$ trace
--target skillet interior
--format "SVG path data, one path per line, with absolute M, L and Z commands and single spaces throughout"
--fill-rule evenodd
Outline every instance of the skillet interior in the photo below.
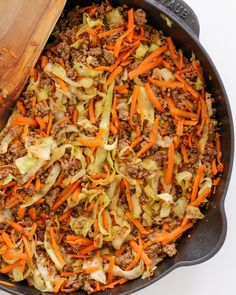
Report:
M 128 294 L 144 287 L 159 279 L 178 266 L 189 265 L 203 262 L 216 254 L 223 244 L 225 239 L 227 226 L 224 208 L 224 201 L 226 194 L 232 169 L 234 145 L 234 139 L 232 117 L 229 104 L 225 90 L 218 74 L 211 60 L 199 42 L 197 36 L 185 25 L 175 17 L 174 19 L 167 11 L 166 14 L 175 21 L 171 29 L 168 27 L 159 14 L 166 10 L 159 1 L 149 0 L 112 0 L 112 5 L 126 4 L 131 7 L 142 8 L 147 12 L 148 22 L 155 28 L 163 30 L 166 35 L 172 36 L 177 46 L 181 48 L 187 56 L 191 56 L 193 51 L 202 64 L 207 86 L 207 90 L 213 94 L 217 101 L 216 105 L 217 109 L 217 119 L 221 122 L 223 161 L 225 168 L 220 185 L 218 187 L 216 194 L 211 200 L 205 214 L 206 218 L 196 223 L 192 230 L 190 239 L 185 235 L 178 243 L 178 250 L 177 255 L 171 258 L 166 258 L 159 266 L 151 280 L 146 280 L 138 279 L 127 283 L 112 290 L 104 292 L 104 294 Z M 18 283 L 15 288 L 10 288 L 2 286 L 0 288 L 14 294 L 38 295 L 42 293 L 24 283 Z M 85 1 L 75 0 L 68 0 L 65 10 L 65 13 L 77 4 L 84 6 Z M 91 1 L 86 1 L 86 6 L 90 4 Z M 75 294 L 84 294 L 82 291 Z M 101 1 L 92 1 L 98 3 Z

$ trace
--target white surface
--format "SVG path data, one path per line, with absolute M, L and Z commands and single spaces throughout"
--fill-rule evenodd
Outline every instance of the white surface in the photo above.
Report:
M 211 294 L 218 295 L 232 295 L 236 294 L 236 285 L 235 283 L 236 277 L 236 198 L 235 194 L 236 190 L 236 169 L 234 169 L 231 182 L 226 200 L 226 210 L 228 222 L 228 231 L 226 241 L 223 247 L 217 255 L 210 260 L 202 264 L 196 266 L 180 268 L 174 271 L 159 281 L 147 288 L 136 293 L 138 295 L 154 294 L 173 295 L 207 295 Z M 194 10 L 199 18 L 201 31 L 200 36 L 200 41 L 209 53 L 218 69 L 227 91 L 232 108 L 233 116 L 236 121 L 236 76 L 235 72 L 236 66 L 236 34 L 235 36 L 236 20 L 235 14 L 236 8 L 236 1 L 232 0 L 216 1 L 205 0 L 185 0 Z M 6 295 L 7 293 L 0 291 L 0 295 Z

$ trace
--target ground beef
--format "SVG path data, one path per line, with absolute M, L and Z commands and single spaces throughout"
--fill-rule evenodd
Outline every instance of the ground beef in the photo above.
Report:
M 146 12 L 141 9 L 137 9 L 135 12 L 135 23 L 140 26 L 142 26 L 147 23 L 146 14 Z
M 137 164 L 133 163 L 134 162 L 129 162 L 126 164 L 126 168 L 129 175 L 133 178 L 137 179 L 141 179 L 147 176 L 149 173 L 148 171 Z
M 129 112 L 127 110 L 121 109 L 123 110 L 119 110 L 118 113 L 119 119 L 123 121 L 128 121 L 129 119 Z
M 104 57 L 108 65 L 110 65 L 114 64 L 115 59 L 113 51 L 111 51 L 104 49 L 103 52 Z
M 153 259 L 159 257 L 162 252 L 162 246 L 160 244 L 156 243 L 150 246 L 146 249 L 145 248 L 145 252 L 150 259 Z
M 168 244 L 163 247 L 163 252 L 165 253 L 170 257 L 174 256 L 177 252 L 175 245 L 176 244 Z
M 46 203 L 51 207 L 52 207 L 55 201 L 58 197 L 60 193 L 61 189 L 58 187 L 55 188 L 51 190 L 50 190 L 49 194 L 46 199 Z
M 133 255 L 130 247 L 127 247 L 125 253 L 120 256 L 116 257 L 115 260 L 115 264 L 119 266 L 120 266 L 121 269 L 125 270 L 127 266 L 131 263 L 134 258 L 134 256 Z
M 65 174 L 65 176 L 73 176 L 80 171 L 81 167 L 82 167 L 81 164 L 80 160 L 76 159 L 72 159 L 70 160 L 63 158 L 61 160 L 61 167 Z
M 80 288 L 85 291 L 89 294 L 93 292 L 93 288 L 95 287 L 95 281 L 91 279 L 90 275 L 83 274 L 79 275 L 78 279 L 78 283 L 76 283 L 72 286 L 76 288 Z
M 35 115 L 40 117 L 44 117 L 44 116 L 48 115 L 49 111 L 50 113 L 50 108 L 49 106 L 44 104 L 43 102 L 38 102 L 40 103 L 36 104 L 35 109 Z

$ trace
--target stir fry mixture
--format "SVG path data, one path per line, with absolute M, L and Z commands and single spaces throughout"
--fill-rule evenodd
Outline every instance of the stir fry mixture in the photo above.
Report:
M 59 20 L 50 40 L 34 69 L 30 69 L 30 81 L 18 101 L 9 122 L 1 134 L 0 151 L 0 274 L 7 274 L 15 283 L 26 279 L 29 285 L 45 292 L 71 292 L 81 289 L 91 293 L 105 290 L 139 277 L 146 278 L 152 276 L 157 264 L 167 256 L 171 257 L 176 254 L 176 240 L 204 216 L 201 211 L 219 183 L 223 167 L 218 124 L 214 117 L 213 98 L 206 92 L 202 69 L 194 55 L 187 59 L 175 46 L 172 39 L 148 25 L 144 11 L 131 9 L 125 6 L 114 8 L 107 2 L 99 6 L 77 7 Z

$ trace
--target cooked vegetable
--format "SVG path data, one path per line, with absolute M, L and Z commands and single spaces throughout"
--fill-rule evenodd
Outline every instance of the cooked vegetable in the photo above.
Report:
M 176 252 L 175 246 L 181 236 L 192 227 L 197 220 L 204 218 L 203 209 L 216 189 L 224 169 L 219 130 L 220 126 L 216 120 L 212 96 L 205 91 L 206 86 L 200 62 L 194 57 L 189 60 L 181 49 L 176 48 L 172 38 L 163 36 L 163 32 L 148 28 L 144 11 L 125 6 L 113 8 L 108 1 L 86 7 L 77 7 L 60 20 L 53 34 L 53 44 L 48 44 L 35 67 L 31 69 L 29 82 L 17 102 L 12 115 L 0 135 L 0 189 L 1 197 L 0 220 L 0 273 L 8 275 L 14 283 L 24 280 L 42 292 L 73 293 L 81 289 L 89 293 L 104 291 L 139 277 L 150 278 L 161 261 L 167 256 L 173 256 Z M 162 16 L 169 25 L 168 17 Z

